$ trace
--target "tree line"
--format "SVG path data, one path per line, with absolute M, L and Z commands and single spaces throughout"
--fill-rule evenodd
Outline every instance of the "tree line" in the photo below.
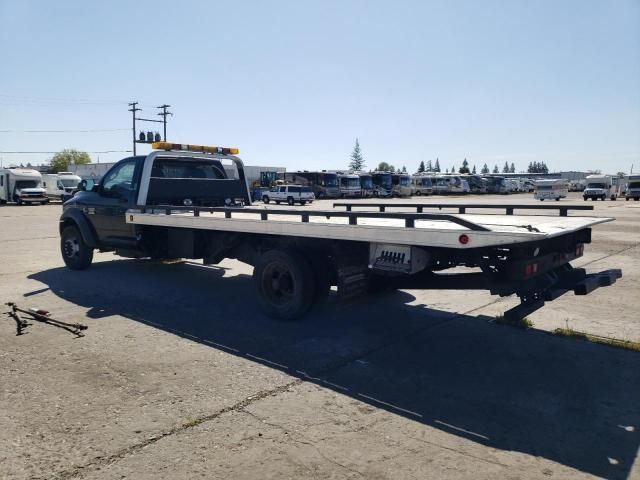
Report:
M 421 161 L 418 166 L 416 173 L 446 173 L 477 174 L 476 164 L 471 169 L 469 163 L 465 157 L 460 167 L 456 169 L 455 164 L 450 168 L 445 168 L 444 172 L 437 157 L 435 160 Z M 355 145 L 350 157 L 349 165 L 349 169 L 353 171 L 363 171 L 366 167 L 365 161 L 357 138 Z M 486 163 L 481 167 L 480 172 L 482 174 L 516 173 L 516 168 L 514 163 L 505 162 L 501 170 L 496 163 L 491 170 Z M 540 173 L 547 174 L 549 170 L 545 162 L 530 162 L 527 169 L 527 173 Z M 377 171 L 388 171 L 392 173 L 398 172 L 407 173 L 407 166 L 397 167 L 386 162 L 380 162 L 377 167 Z

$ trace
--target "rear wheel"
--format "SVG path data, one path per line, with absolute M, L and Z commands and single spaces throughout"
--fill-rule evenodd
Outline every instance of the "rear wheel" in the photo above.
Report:
M 80 232 L 76 226 L 66 226 L 62 232 L 61 237 L 61 251 L 63 259 L 68 268 L 75 270 L 83 270 L 87 268 L 91 265 L 93 257 L 93 249 L 88 246 L 84 241 Z
M 262 309 L 267 315 L 284 320 L 293 320 L 304 314 L 310 307 L 314 299 L 315 285 L 313 273 L 309 263 L 302 255 L 294 251 L 271 250 L 262 255 L 254 268 L 253 279 L 257 294 L 259 303 Z
M 422 192 L 420 190 L 416 190 L 415 195 L 417 196 L 421 196 Z
M 305 205 L 306 203 L 306 201 L 302 200 L 300 201 L 300 205 Z

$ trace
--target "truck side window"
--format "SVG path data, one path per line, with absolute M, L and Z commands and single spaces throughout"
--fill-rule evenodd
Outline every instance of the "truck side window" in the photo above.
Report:
M 106 192 L 129 191 L 135 190 L 135 186 L 133 184 L 133 180 L 136 163 L 135 159 L 123 163 L 112 170 L 106 175 L 102 185 L 102 190 Z
M 280 188 L 280 192 L 286 192 L 287 187 L 283 187 L 285 186 L 281 187 Z

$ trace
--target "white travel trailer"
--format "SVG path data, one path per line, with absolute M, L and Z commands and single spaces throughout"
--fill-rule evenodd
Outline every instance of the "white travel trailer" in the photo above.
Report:
M 24 203 L 39 203 L 44 204 L 49 201 L 44 190 L 41 186 L 42 175 L 37 170 L 21 168 L 9 168 L 5 169 L 0 169 L 0 203 L 14 202 L 20 205 Z
M 81 177 L 70 172 L 60 172 L 56 174 L 44 174 L 42 177 L 42 186 L 45 188 L 47 197 L 51 199 L 58 199 L 63 202 L 72 197 L 78 185 L 82 179 Z
M 550 199 L 558 201 L 562 198 L 566 198 L 568 194 L 568 184 L 566 180 L 562 179 L 548 179 L 544 180 L 536 180 L 535 185 L 534 198 L 543 201 L 546 199 Z
M 617 193 L 611 176 L 597 174 L 599 175 L 590 175 L 586 177 L 587 185 L 583 192 L 583 198 L 585 201 L 589 199 L 594 200 L 598 199 L 603 200 L 609 198 L 614 201 L 617 199 Z

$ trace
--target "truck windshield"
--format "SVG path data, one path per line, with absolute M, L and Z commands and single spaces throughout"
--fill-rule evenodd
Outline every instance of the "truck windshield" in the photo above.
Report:
M 65 188 L 66 187 L 75 187 L 79 184 L 80 180 L 78 179 L 61 179 L 63 178 L 59 179 L 59 180 Z
M 389 175 L 382 175 L 378 177 L 378 181 L 377 183 L 384 188 L 390 189 L 392 186 L 392 181 L 390 173 Z
M 39 186 L 39 182 L 36 180 L 17 180 L 15 183 L 15 188 L 19 189 L 28 188 L 36 188 Z
M 410 184 L 410 177 L 406 176 L 401 176 L 399 179 L 399 184 L 402 186 L 409 186 Z
M 540 185 L 536 187 L 538 191 L 545 190 L 552 190 L 553 187 L 550 185 Z
M 601 189 L 605 189 L 606 187 L 604 183 L 589 183 L 587 186 L 587 188 Z

